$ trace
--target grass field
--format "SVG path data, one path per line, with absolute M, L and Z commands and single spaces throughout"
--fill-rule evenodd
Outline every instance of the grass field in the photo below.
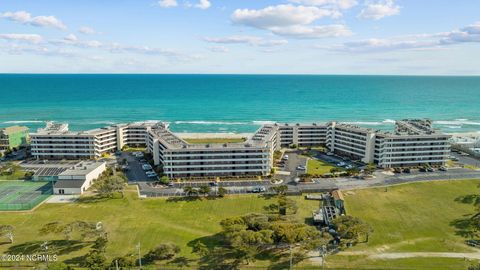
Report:
M 196 144 L 223 143 L 236 143 L 245 142 L 245 138 L 197 138 L 186 138 L 185 141 L 192 144 Z
M 6 211 L 29 210 L 31 209 L 46 199 L 51 195 L 51 188 L 49 183 L 41 182 L 15 181 L 0 181 L 0 211 Z
M 307 173 L 313 175 L 322 175 L 326 173 L 330 173 L 330 171 L 331 169 L 337 167 L 327 162 L 326 162 L 314 159 L 309 159 L 307 163 Z
M 444 181 L 409 184 L 385 188 L 374 188 L 354 191 L 355 194 L 346 196 L 346 209 L 348 214 L 359 217 L 371 225 L 374 231 L 368 243 L 358 245 L 348 251 L 377 252 L 469 252 L 480 251 L 471 248 L 464 244 L 465 238 L 457 234 L 457 228 L 452 224 L 456 221 L 463 219 L 474 212 L 474 206 L 455 201 L 461 196 L 480 193 L 478 188 L 479 180 L 464 180 L 460 181 Z M 357 266 L 381 267 L 387 269 L 465 269 L 469 262 L 459 259 L 437 258 L 417 258 L 373 261 L 365 258 L 365 256 L 348 256 L 330 256 L 330 266 L 335 267 Z
M 226 218 L 254 212 L 264 212 L 263 207 L 273 202 L 262 197 L 254 196 L 235 196 L 212 200 L 207 199 L 190 201 L 168 201 L 164 199 L 138 199 L 135 190 L 131 188 L 123 199 L 114 199 L 105 201 L 68 204 L 43 204 L 31 213 L 0 213 L 0 224 L 9 224 L 14 225 L 16 234 L 15 245 L 30 245 L 32 241 L 40 241 L 56 239 L 63 239 L 63 235 L 53 236 L 47 236 L 39 235 L 38 231 L 44 224 L 55 221 L 71 222 L 77 220 L 95 222 L 102 221 L 108 233 L 109 243 L 107 250 L 108 257 L 122 256 L 135 251 L 135 245 L 140 242 L 145 252 L 162 242 L 175 242 L 181 247 L 183 256 L 194 258 L 188 243 L 200 238 L 210 237 L 220 231 L 219 222 Z M 299 210 L 296 216 L 301 222 L 311 215 L 311 211 L 318 208 L 318 202 L 312 201 L 306 201 L 301 197 L 293 197 L 298 202 Z M 61 259 L 71 259 L 82 255 L 87 252 L 89 245 L 82 244 L 77 246 L 69 252 L 61 255 Z M 11 253 L 12 245 L 0 245 L 0 253 Z M 216 243 L 215 238 L 210 238 L 211 244 Z
M 0 175 L 0 180 L 21 180 L 25 178 L 25 171 L 21 170 L 15 170 L 12 174 L 8 175 Z
M 356 190 L 351 194 L 345 194 L 347 213 L 360 218 L 370 224 L 374 230 L 369 242 L 349 249 L 352 255 L 332 255 L 327 258 L 326 268 L 355 269 L 465 269 L 473 262 L 462 259 L 440 258 L 370 259 L 368 255 L 381 252 L 471 252 L 475 251 L 464 244 L 465 239 L 457 234 L 453 222 L 473 213 L 474 209 L 472 205 L 457 202 L 455 198 L 480 192 L 477 187 L 479 180 L 463 180 L 461 181 L 446 181 L 406 184 L 392 187 Z M 253 212 L 264 212 L 263 207 L 273 201 L 255 195 L 233 196 L 221 199 L 185 201 L 184 200 L 142 199 L 137 198 L 135 190 L 129 188 L 125 198 L 103 201 L 68 204 L 43 204 L 34 211 L 27 213 L 1 213 L 0 224 L 10 224 L 15 226 L 16 237 L 14 247 L 9 244 L 0 245 L 0 253 L 10 253 L 36 241 L 63 239 L 63 235 L 53 236 L 39 235 L 38 231 L 41 226 L 49 222 L 82 220 L 94 222 L 101 221 L 108 232 L 109 242 L 107 249 L 108 257 L 120 256 L 134 251 L 136 243 L 141 242 L 143 252 L 162 242 L 175 242 L 182 248 L 181 255 L 191 259 L 196 258 L 191 253 L 191 242 L 201 238 L 208 239 L 208 243 L 213 246 L 218 242 L 214 235 L 220 231 L 219 221 L 225 218 Z M 304 222 L 318 206 L 318 202 L 305 200 L 301 197 L 291 197 L 298 203 L 299 211 L 294 218 Z M 84 255 L 91 243 L 74 245 L 61 255 L 60 259 L 69 259 Z M 318 269 L 319 265 L 313 265 L 307 260 L 301 265 Z M 258 261 L 255 265 L 268 267 L 268 261 Z

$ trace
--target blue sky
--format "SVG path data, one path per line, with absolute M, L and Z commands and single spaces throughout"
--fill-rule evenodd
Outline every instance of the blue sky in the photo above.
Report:
M 255 73 L 304 74 L 387 74 L 438 75 L 480 75 L 480 2 L 476 0 L 283 0 L 276 1 L 248 0 L 101 0 L 64 1 L 58 0 L 0 0 L 0 73 Z

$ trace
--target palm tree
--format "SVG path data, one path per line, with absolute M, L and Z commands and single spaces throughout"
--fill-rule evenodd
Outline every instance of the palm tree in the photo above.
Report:
M 183 190 L 186 194 L 187 196 L 191 196 L 192 194 L 197 193 L 196 189 L 195 189 L 191 186 L 185 186 L 183 189 Z
M 211 189 L 209 186 L 203 185 L 205 186 L 202 186 L 200 187 L 198 192 L 201 194 L 204 194 L 202 195 L 206 196 L 210 193 Z

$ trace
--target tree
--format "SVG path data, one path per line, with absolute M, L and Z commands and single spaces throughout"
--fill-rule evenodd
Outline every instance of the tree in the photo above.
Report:
M 363 236 L 365 240 L 363 241 L 368 242 L 369 236 L 374 230 L 369 225 L 358 218 L 350 216 L 342 216 L 335 219 L 333 223 L 339 236 L 341 239 L 341 245 L 346 246 L 355 245 L 360 242 Z
M 278 212 L 279 215 L 295 214 L 297 212 L 298 208 L 295 201 L 291 199 L 290 199 L 286 196 L 281 195 L 277 197 L 277 203 L 275 203 L 265 206 L 265 210 L 274 212 Z
M 92 249 L 96 250 L 100 252 L 105 253 L 106 250 L 106 246 L 108 242 L 106 235 L 101 235 L 103 236 L 99 236 L 95 241 L 93 247 L 92 245 Z
M 197 191 L 201 194 L 206 197 L 209 193 L 210 193 L 211 189 L 209 186 L 203 185 L 204 186 L 200 186 L 199 190 Z
M 278 252 L 284 252 L 286 247 L 293 253 L 294 250 L 297 254 L 303 254 L 320 246 L 327 243 L 331 238 L 329 234 L 322 236 L 316 228 L 308 225 L 276 216 L 271 216 L 260 214 L 250 214 L 245 216 L 229 218 L 222 221 L 221 225 L 223 229 L 222 233 L 226 242 L 233 250 L 238 252 L 238 256 L 247 263 L 255 259 L 256 255 L 266 251 L 278 255 Z M 304 259 L 304 255 L 296 258 Z
M 186 193 L 187 196 L 197 195 L 198 194 L 198 190 L 194 188 L 191 186 L 186 186 L 183 188 L 183 192 Z
M 46 269 L 51 270 L 73 270 L 75 269 L 65 263 L 59 262 L 55 262 L 53 263 L 49 263 L 48 268 Z
M 272 190 L 278 195 L 286 195 L 286 193 L 288 190 L 288 186 L 286 185 L 279 185 L 281 186 L 276 186 L 272 187 Z
M 180 247 L 175 244 L 171 243 L 162 243 L 155 248 L 149 251 L 144 257 L 147 262 L 152 262 L 160 260 L 169 260 L 173 258 L 181 251 Z
M 219 187 L 217 191 L 217 193 L 218 197 L 222 197 L 221 198 L 225 197 L 226 193 L 227 195 L 227 190 L 225 188 L 221 187 Z
M 105 269 L 106 263 L 106 258 L 104 254 L 103 253 L 96 250 L 91 250 L 90 252 L 86 254 L 84 259 L 83 262 L 83 266 L 84 266 L 91 270 L 101 270 Z
M 352 168 L 346 170 L 346 171 L 349 176 L 357 176 L 360 172 L 360 170 L 358 168 L 354 167 Z
M 168 185 L 170 182 L 170 178 L 169 180 L 168 176 L 162 176 L 159 181 L 160 183 L 164 185 Z
M 339 168 L 335 167 L 334 167 L 330 169 L 330 173 L 335 174 L 341 171 Z
M 376 168 L 375 164 L 371 163 L 370 163 L 363 169 L 365 170 L 363 170 L 365 174 L 370 175 L 372 175 L 374 172 Z
M 117 257 L 112 260 L 109 266 L 109 269 L 116 269 L 116 268 L 118 265 L 119 269 L 132 269 L 135 265 L 136 263 L 135 256 L 129 255 L 128 255 L 121 257 Z
M 122 197 L 123 197 L 124 188 L 125 188 L 126 179 L 124 175 L 119 173 L 113 173 L 112 171 L 112 174 L 107 176 L 103 176 L 103 175 L 93 184 L 93 188 L 101 195 L 107 196 L 108 197 L 112 197 L 114 193 L 118 192 L 121 193 Z
M 2 237 L 6 237 L 12 244 L 14 241 L 14 227 L 10 225 L 0 225 L 0 236 Z

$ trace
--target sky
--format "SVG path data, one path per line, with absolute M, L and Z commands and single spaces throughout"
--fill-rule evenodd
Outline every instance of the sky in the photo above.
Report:
M 282 74 L 451 75 L 480 75 L 480 1 L 476 0 L 228 0 L 48 0 L 0 0 L 0 73 L 109 73 Z

